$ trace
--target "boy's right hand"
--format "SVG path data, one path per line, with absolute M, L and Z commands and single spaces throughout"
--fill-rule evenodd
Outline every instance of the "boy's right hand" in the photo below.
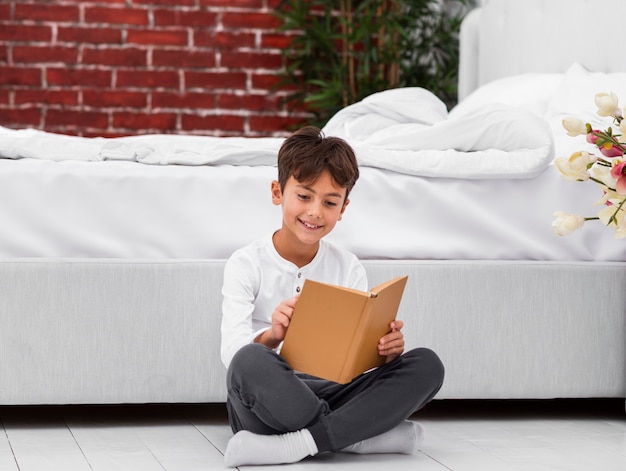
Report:
M 294 311 L 298 297 L 298 296 L 282 301 L 275 309 L 272 314 L 271 325 L 271 332 L 277 344 L 283 341 Z

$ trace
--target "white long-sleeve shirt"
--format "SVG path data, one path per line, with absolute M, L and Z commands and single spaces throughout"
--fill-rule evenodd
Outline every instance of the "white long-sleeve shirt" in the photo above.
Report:
M 227 262 L 224 271 L 221 334 L 221 360 L 227 368 L 235 354 L 243 346 L 253 342 L 259 334 L 270 328 L 272 312 L 282 301 L 293 297 L 299 293 L 306 279 L 329 283 L 366 291 L 367 287 L 367 279 L 365 269 L 355 255 L 339 248 L 322 239 L 317 254 L 309 264 L 300 268 L 280 256 L 274 247 L 271 234 L 236 251 Z

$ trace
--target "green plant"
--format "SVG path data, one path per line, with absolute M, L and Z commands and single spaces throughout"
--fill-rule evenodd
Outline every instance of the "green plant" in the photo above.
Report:
M 284 50 L 285 68 L 282 84 L 290 86 L 295 90 L 287 99 L 296 106 L 303 107 L 313 115 L 312 123 L 321 126 L 340 109 L 378 91 L 403 86 L 420 86 L 433 92 L 451 107 L 456 101 L 456 87 L 458 64 L 458 33 L 461 21 L 468 8 L 474 4 L 474 0 L 375 0 L 282 0 L 277 13 L 283 22 L 282 31 L 292 33 L 290 46 Z

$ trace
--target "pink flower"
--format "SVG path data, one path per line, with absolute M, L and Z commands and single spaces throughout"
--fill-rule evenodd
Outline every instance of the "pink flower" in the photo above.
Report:
M 594 145 L 595 145 L 598 138 L 597 132 L 598 133 L 601 131 L 597 130 L 593 130 L 587 134 L 586 137 L 586 141 Z
M 622 195 L 626 195 L 626 160 L 614 166 L 611 170 L 611 176 L 617 180 L 615 188 L 618 194 Z
M 616 157 L 624 155 L 624 150 L 620 146 L 615 144 L 614 139 L 610 132 L 608 133 L 593 129 L 586 136 L 586 141 L 596 146 L 605 157 L 610 158 Z
M 598 146 L 601 153 L 606 157 L 611 158 L 621 156 L 624 154 L 624 150 L 620 147 L 610 142 L 605 142 L 602 146 Z

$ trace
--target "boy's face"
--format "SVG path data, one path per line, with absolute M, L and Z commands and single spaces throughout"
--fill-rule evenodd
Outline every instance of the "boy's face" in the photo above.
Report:
M 346 189 L 338 185 L 328 171 L 324 171 L 315 182 L 309 183 L 298 182 L 292 175 L 286 183 L 282 192 L 277 181 L 272 182 L 272 200 L 275 205 L 282 205 L 283 218 L 282 231 L 284 232 L 283 236 L 288 236 L 292 243 L 297 243 L 317 246 L 321 238 L 330 233 L 342 216 L 349 202 L 346 198 Z

